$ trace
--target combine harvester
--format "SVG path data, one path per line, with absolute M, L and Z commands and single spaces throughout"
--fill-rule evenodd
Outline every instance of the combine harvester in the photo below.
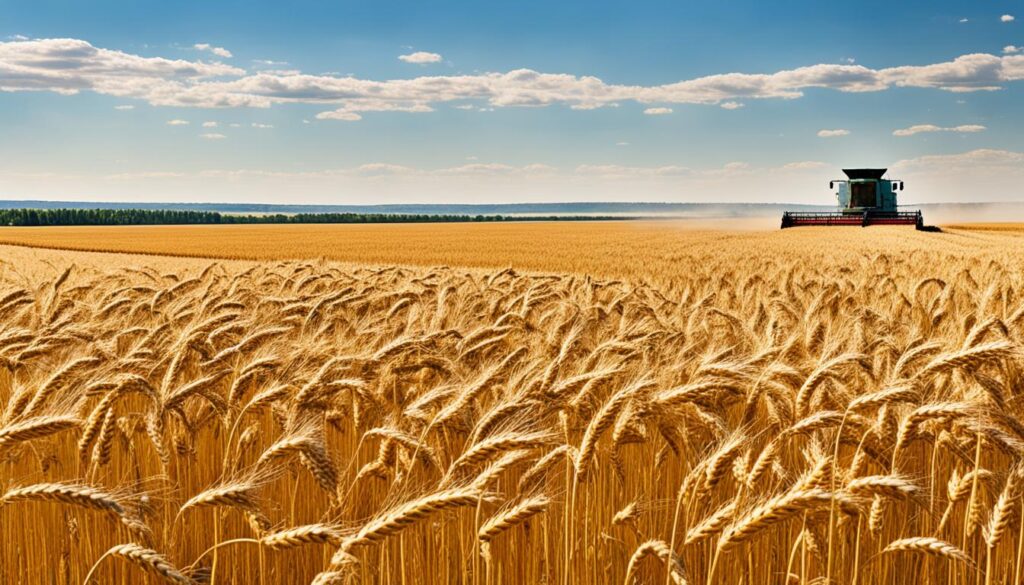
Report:
M 803 226 L 835 226 L 839 225 L 867 227 L 873 225 L 913 225 L 918 230 L 924 230 L 922 211 L 898 211 L 897 192 L 904 189 L 904 181 L 882 178 L 888 169 L 842 169 L 848 179 L 830 181 L 829 188 L 837 189 L 838 210 L 833 212 L 784 212 L 781 225 L 781 229 Z

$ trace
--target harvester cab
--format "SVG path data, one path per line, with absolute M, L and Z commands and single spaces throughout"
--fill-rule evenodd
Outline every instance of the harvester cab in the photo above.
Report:
M 924 229 L 923 218 L 920 211 L 900 211 L 897 202 L 897 193 L 904 190 L 904 181 L 884 178 L 887 169 L 859 168 L 861 169 L 842 169 L 847 178 L 829 181 L 829 187 L 834 191 L 837 198 L 838 210 L 829 212 L 784 212 L 781 225 L 783 229 L 791 227 L 820 225 L 829 226 L 841 225 L 866 227 L 872 225 L 914 225 L 917 230 Z

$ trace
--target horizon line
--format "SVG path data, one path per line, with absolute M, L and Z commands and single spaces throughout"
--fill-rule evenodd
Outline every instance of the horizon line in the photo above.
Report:
M 724 202 L 676 201 L 562 201 L 528 202 L 460 203 L 284 203 L 201 201 L 186 201 L 182 202 L 164 201 L 140 202 L 122 201 L 44 199 L 0 199 L 0 208 L 13 209 L 17 207 L 12 204 L 44 203 L 49 205 L 62 204 L 73 206 L 92 205 L 133 206 L 148 207 L 164 205 L 173 206 L 186 206 L 195 205 L 224 207 L 323 208 L 388 208 L 411 207 L 450 207 L 473 208 L 517 207 L 583 206 L 610 205 L 615 206 L 700 206 L 704 207 L 725 206 L 774 206 L 785 205 L 811 207 L 836 207 L 830 204 L 789 202 L 785 201 L 757 202 L 728 201 Z M 913 207 L 951 205 L 981 206 L 986 205 L 1017 205 L 1024 204 L 1024 199 L 1007 201 L 957 201 L 901 204 L 900 207 Z

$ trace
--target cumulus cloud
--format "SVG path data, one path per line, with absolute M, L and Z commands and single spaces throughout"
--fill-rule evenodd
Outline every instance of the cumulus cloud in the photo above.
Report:
M 167 125 L 174 126 L 180 126 L 189 125 L 190 123 L 189 121 L 180 119 L 173 119 L 166 122 Z
M 644 110 L 643 113 L 647 115 L 665 115 L 673 113 L 673 109 L 666 107 L 652 107 Z
M 348 173 L 365 176 L 403 175 L 415 173 L 416 169 L 406 166 L 387 163 L 367 163 L 359 166 L 349 171 L 334 171 L 343 174 Z
M 920 66 L 907 66 L 885 69 L 880 71 L 882 79 L 893 86 L 904 87 L 932 88 L 955 92 L 990 91 L 1001 89 L 1001 83 L 1024 79 L 1024 60 L 1016 56 L 999 57 L 988 54 L 971 54 L 958 57 L 951 62 Z
M 219 140 L 227 138 L 224 134 L 217 133 L 204 133 L 199 135 L 201 138 L 209 140 Z
M 660 85 L 645 86 L 612 84 L 593 76 L 541 72 L 528 69 L 460 75 L 422 76 L 409 79 L 375 80 L 346 76 L 304 74 L 294 71 L 248 71 L 222 63 L 145 57 L 97 47 L 78 39 L 41 39 L 0 43 L 0 91 L 50 91 L 68 95 L 87 90 L 105 95 L 143 100 L 154 106 L 195 107 L 247 107 L 264 108 L 279 104 L 305 103 L 323 106 L 319 119 L 356 121 L 366 112 L 431 112 L 438 103 L 475 104 L 479 112 L 499 107 L 541 107 L 559 105 L 584 109 L 607 107 L 630 101 L 656 108 L 680 104 L 707 104 L 728 107 L 753 99 L 798 99 L 810 88 L 821 88 L 844 92 L 874 92 L 896 87 L 930 88 L 954 92 L 994 90 L 1024 78 L 1024 54 L 967 54 L 945 62 L 874 69 L 858 64 L 820 64 L 769 73 L 722 73 Z M 415 62 L 424 59 L 413 53 L 404 56 Z
M 714 168 L 702 171 L 703 174 L 710 176 L 732 176 L 749 174 L 753 169 L 752 165 L 749 163 L 741 161 L 734 161 L 726 164 L 719 168 Z
M 744 107 L 744 103 L 732 101 L 728 101 L 720 104 L 720 107 L 727 110 L 734 110 L 739 109 Z
M 424 64 L 437 63 L 443 60 L 441 54 L 422 51 L 418 51 L 408 54 L 399 56 L 398 59 L 406 63 L 419 64 Z
M 779 169 L 783 171 L 800 171 L 820 169 L 828 166 L 828 164 L 820 161 L 799 161 L 797 162 L 787 163 Z
M 1012 22 L 1016 19 L 1013 15 L 1007 14 L 1005 14 L 1000 17 L 1000 21 L 1006 23 Z
M 846 129 L 822 129 L 817 132 L 817 136 L 822 138 L 839 137 L 850 135 L 850 131 Z
M 433 108 L 423 103 L 396 103 L 378 99 L 353 99 L 347 101 L 345 106 L 333 111 L 319 113 L 316 117 L 320 119 L 351 121 L 357 121 L 363 119 L 359 112 L 403 112 L 420 113 L 433 112 Z
M 969 22 L 969 19 L 965 17 L 966 18 L 961 18 L 959 21 L 959 23 L 965 23 Z
M 252 122 L 251 127 L 259 129 L 270 129 L 274 128 L 274 126 L 269 124 L 259 123 L 253 123 Z
M 958 201 L 1019 201 L 1019 191 L 1017 187 L 1024 179 L 1024 152 L 996 149 L 977 149 L 965 152 L 928 155 L 899 161 L 889 167 L 893 175 L 905 180 L 915 202 L 925 198 L 934 200 L 939 199 Z M 1007 221 L 1006 217 L 987 220 L 992 221 Z
M 576 175 L 596 176 L 608 179 L 623 179 L 641 177 L 683 176 L 692 173 L 691 169 L 684 166 L 670 165 L 651 167 L 647 166 L 630 166 L 610 164 L 596 165 L 583 164 L 576 167 L 574 171 Z
M 209 52 L 216 56 L 223 58 L 230 58 L 233 56 L 231 52 L 224 48 L 213 46 L 207 43 L 198 43 L 193 45 L 193 48 L 197 50 Z
M 911 159 L 901 160 L 892 165 L 893 169 L 951 173 L 955 173 L 966 169 L 975 170 L 988 170 L 998 168 L 1005 170 L 1014 170 L 1019 173 L 1024 172 L 1024 152 L 1019 152 L 996 149 L 978 149 L 967 152 L 951 154 L 929 155 Z
M 619 104 L 611 103 L 585 102 L 583 103 L 577 103 L 570 106 L 571 110 L 580 110 L 582 111 L 599 109 L 605 107 L 617 107 Z M 658 108 L 650 108 L 653 109 L 660 109 Z
M 113 107 L 115 108 L 113 109 L 123 111 L 132 110 L 136 107 L 133 105 L 118 105 Z
M 1023 49 L 1020 47 L 1012 45 L 1007 45 L 1001 50 L 1005 54 L 1015 54 L 1020 53 Z
M 189 87 L 202 86 L 202 81 L 221 76 L 240 76 L 245 74 L 244 70 L 219 63 L 207 63 L 151 57 L 143 57 L 119 51 L 98 48 L 85 41 L 74 39 L 44 39 L 38 40 L 0 43 L 0 91 L 48 91 L 69 95 L 87 90 L 106 95 L 144 99 L 155 105 L 185 105 L 175 94 Z
M 137 172 L 116 173 L 107 175 L 103 178 L 114 181 L 124 181 L 142 179 L 162 179 L 184 177 L 184 173 L 172 171 L 143 171 Z
M 253 64 L 258 67 L 268 67 L 277 69 L 286 66 L 290 64 L 285 61 L 278 61 L 272 60 L 258 59 L 256 60 L 252 60 Z
M 218 126 L 218 122 L 214 121 L 206 121 L 202 123 L 202 127 L 207 128 L 213 128 Z
M 975 133 L 984 131 L 987 127 L 980 125 L 960 125 L 952 127 L 942 127 L 930 124 L 917 125 L 893 131 L 893 136 L 903 137 L 910 136 L 921 133 L 945 132 L 964 133 Z

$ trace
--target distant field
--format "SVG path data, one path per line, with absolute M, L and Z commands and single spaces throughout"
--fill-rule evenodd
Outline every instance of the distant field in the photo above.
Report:
M 478 224 L 154 226 L 88 226 L 27 228 L 9 227 L 0 229 L 0 243 L 75 250 L 123 252 L 198 257 L 261 260 L 325 259 L 366 264 L 395 264 L 429 266 L 512 267 L 521 270 L 586 273 L 618 278 L 648 278 L 665 281 L 687 261 L 699 262 L 710 256 L 743 259 L 751 246 L 788 255 L 808 251 L 832 256 L 841 248 L 856 251 L 904 251 L 928 249 L 940 242 L 939 250 L 953 254 L 1002 249 L 1002 244 L 1015 243 L 1014 230 L 1024 229 L 1022 224 L 961 225 L 947 233 L 921 233 L 904 227 L 776 229 L 775 220 L 691 220 L 669 221 Z
M 1009 232 L 1013 232 L 1024 233 L 1024 223 L 1007 222 L 1005 223 L 980 223 L 952 224 L 946 225 L 944 229 L 955 230 L 982 231 Z

